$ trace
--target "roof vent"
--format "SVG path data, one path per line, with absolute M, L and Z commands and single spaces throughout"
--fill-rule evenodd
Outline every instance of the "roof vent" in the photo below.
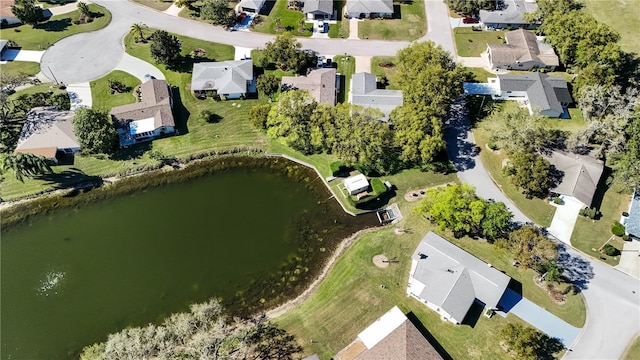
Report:
M 447 269 L 447 272 L 452 273 L 453 273 L 455 272 L 451 269 Z

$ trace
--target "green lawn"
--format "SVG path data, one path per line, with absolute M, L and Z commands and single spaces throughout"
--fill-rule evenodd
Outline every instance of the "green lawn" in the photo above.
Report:
M 93 81 L 90 84 L 92 92 L 92 107 L 98 109 L 102 108 L 108 111 L 112 108 L 116 106 L 133 103 L 136 101 L 136 97 L 133 91 L 136 86 L 140 85 L 141 82 L 135 77 L 123 71 L 116 70 L 101 78 Z M 119 81 L 125 85 L 127 89 L 124 93 L 116 94 L 110 94 L 109 80 Z
M 35 62 L 15 61 L 11 61 L 0 65 L 0 72 L 7 74 L 12 73 L 12 74 L 23 73 L 26 75 L 31 76 L 37 74 L 40 70 L 40 64 Z
M 474 31 L 469 27 L 459 27 L 454 29 L 454 37 L 458 55 L 462 57 L 478 57 L 481 53 L 485 52 L 489 43 L 495 44 L 499 44 L 503 43 L 504 35 L 504 31 Z
M 640 54 L 640 44 L 637 33 L 640 26 L 640 22 L 638 18 L 640 6 L 640 0 L 610 0 L 606 1 L 598 0 L 586 0 L 582 2 L 585 6 L 584 10 L 590 13 L 598 20 L 608 25 L 618 32 L 621 36 L 620 43 L 624 50 Z
M 135 2 L 142 5 L 161 11 L 167 10 L 171 5 L 173 1 L 152 0 L 132 0 Z
M 79 33 L 93 31 L 103 28 L 108 25 L 111 20 L 111 14 L 103 7 L 93 4 L 89 4 L 89 8 L 94 13 L 103 15 L 97 18 L 91 23 L 76 25 L 72 22 L 79 17 L 79 11 L 77 10 L 70 13 L 53 16 L 46 22 L 38 24 L 34 27 L 30 25 L 22 25 L 14 28 L 4 29 L 0 31 L 0 38 L 13 41 L 26 50 L 42 50 L 46 49 L 62 38 Z
M 582 216 L 578 217 L 571 239 L 572 245 L 586 253 L 607 263 L 614 266 L 619 263 L 619 256 L 611 257 L 592 250 L 599 249 L 612 235 L 611 230 L 611 226 L 614 221 L 619 221 L 622 212 L 628 210 L 630 195 L 618 192 L 616 187 L 609 188 L 601 181 L 599 188 L 594 199 L 594 205 L 600 209 L 602 216 L 599 220 L 592 220 Z M 609 243 L 619 250 L 623 249 L 623 241 L 617 237 Z
M 639 358 L 640 358 L 640 336 L 637 336 L 635 339 L 626 350 L 625 354 L 623 356 L 622 360 L 635 360 Z
M 358 35 L 360 39 L 407 40 L 416 40 L 425 34 L 427 26 L 425 16 L 424 4 L 422 1 L 400 2 L 395 1 L 394 4 L 394 15 L 393 19 L 369 19 L 359 22 L 358 27 Z
M 343 0 L 336 0 L 332 3 L 334 4 L 334 9 L 337 13 L 337 24 L 330 24 L 329 27 L 328 36 L 331 38 L 348 38 L 350 33 L 349 20 L 343 18 L 343 9 L 345 1 Z
M 307 37 L 312 35 L 313 23 L 306 23 L 304 29 L 301 33 L 299 21 L 304 18 L 304 14 L 300 11 L 292 10 L 287 9 L 288 0 L 276 0 L 276 1 L 268 16 L 264 17 L 264 21 L 253 27 L 253 31 L 272 34 L 278 34 L 287 31 L 296 36 L 305 36 Z M 278 17 L 281 21 L 281 30 L 276 30 L 276 20 Z M 269 6 L 269 2 L 265 2 L 265 7 Z
M 348 94 L 350 87 L 351 76 L 355 73 L 355 58 L 352 56 L 347 55 L 347 56 L 340 55 L 334 57 L 333 60 L 337 65 L 337 72 L 341 75 L 340 86 L 338 97 L 337 101 L 341 103 L 348 101 Z
M 466 70 L 473 75 L 473 78 L 475 82 L 479 82 L 484 83 L 488 81 L 487 79 L 496 77 L 496 74 L 494 74 L 482 68 L 467 68 Z
M 385 76 L 389 82 L 386 88 L 392 90 L 399 90 L 397 74 L 397 70 L 395 66 L 396 57 L 375 56 L 371 58 L 371 73 L 380 76 Z M 391 67 L 384 67 L 380 65 L 385 63 L 395 64 Z

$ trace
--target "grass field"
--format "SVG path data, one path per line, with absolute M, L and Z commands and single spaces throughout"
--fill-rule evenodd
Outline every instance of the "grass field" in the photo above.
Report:
M 348 101 L 348 94 L 350 87 L 351 78 L 355 71 L 355 58 L 352 56 L 346 56 L 340 55 L 334 57 L 333 61 L 337 64 L 337 71 L 341 76 L 340 87 L 337 101 L 341 103 Z
M 333 2 L 334 4 L 334 9 L 337 14 L 337 24 L 329 24 L 329 29 L 328 36 L 331 38 L 348 38 L 350 33 L 349 20 L 343 18 L 343 9 L 345 1 L 343 0 L 337 0 Z
M 285 31 L 289 32 L 295 36 L 303 36 L 308 37 L 312 35 L 313 23 L 305 23 L 304 31 L 300 31 L 300 26 L 299 21 L 304 19 L 304 14 L 300 11 L 286 9 L 288 0 L 276 0 L 276 1 L 268 16 L 265 17 L 263 22 L 253 27 L 252 30 L 258 32 L 273 34 L 281 33 Z M 281 30 L 276 30 L 276 19 L 280 19 Z M 265 7 L 270 6 L 270 2 L 265 2 Z
M 467 71 L 472 75 L 475 82 L 479 82 L 483 83 L 488 81 L 487 79 L 491 77 L 496 77 L 496 74 L 491 73 L 482 68 L 467 68 Z
M 395 64 L 396 57 L 390 57 L 376 56 L 371 58 L 371 73 L 380 76 L 386 76 L 389 83 L 386 88 L 392 90 L 398 90 L 400 89 L 398 84 L 397 71 L 395 66 L 391 67 L 383 67 L 379 65 L 382 63 L 388 63 Z
M 171 1 L 151 0 L 132 0 L 135 2 L 142 5 L 152 8 L 156 10 L 162 11 L 166 10 L 170 7 L 172 3 Z
M 634 341 L 630 345 L 623 356 L 622 360 L 635 360 L 639 358 L 640 358 L 640 336 L 637 336 Z
M 102 15 L 96 17 L 92 23 L 74 25 L 73 21 L 77 19 L 80 14 L 78 10 L 65 14 L 57 15 L 52 17 L 46 22 L 38 24 L 33 27 L 30 25 L 22 25 L 14 28 L 4 29 L 0 31 L 0 38 L 13 41 L 26 50 L 45 50 L 56 42 L 65 37 L 79 33 L 93 31 L 100 29 L 108 25 L 111 20 L 111 14 L 103 7 L 93 4 L 89 4 L 89 8 L 93 13 Z
M 474 31 L 469 27 L 459 27 L 454 29 L 454 37 L 458 55 L 462 57 L 477 57 L 487 49 L 487 44 L 502 44 L 504 37 L 504 31 Z
M 35 62 L 15 61 L 11 61 L 0 65 L 0 72 L 7 74 L 17 74 L 21 72 L 28 76 L 36 75 L 40 70 L 40 64 Z
M 394 14 L 393 19 L 369 19 L 359 22 L 358 26 L 358 35 L 360 39 L 407 40 L 414 40 L 419 38 L 425 34 L 427 26 L 425 16 L 424 3 L 421 1 L 412 1 L 410 2 L 394 2 Z
M 640 4 L 640 0 L 585 0 L 580 3 L 585 5 L 584 10 L 592 14 L 598 20 L 608 25 L 618 32 L 621 36 L 620 43 L 624 50 L 640 55 L 640 44 L 637 33 L 640 26 L 639 14 Z
M 140 85 L 141 82 L 135 77 L 123 71 L 116 70 L 99 79 L 95 80 L 90 83 L 92 95 L 92 107 L 98 109 L 106 109 L 107 111 L 116 106 L 133 103 L 136 101 L 136 97 L 133 91 L 136 86 Z M 110 94 L 109 80 L 119 81 L 125 85 L 127 90 L 123 93 L 117 94 Z

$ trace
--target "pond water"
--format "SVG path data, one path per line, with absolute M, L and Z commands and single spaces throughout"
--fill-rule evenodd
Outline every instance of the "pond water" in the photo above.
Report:
M 84 345 L 106 340 L 106 335 L 126 327 L 161 321 L 171 313 L 187 310 L 190 303 L 203 301 L 211 297 L 222 297 L 227 306 L 239 315 L 254 312 L 296 295 L 309 283 L 339 240 L 360 229 L 375 224 L 375 216 L 355 217 L 344 214 L 313 171 L 296 169 L 295 175 L 268 167 L 248 168 L 244 166 L 190 180 L 141 191 L 88 205 L 55 211 L 3 230 L 1 242 L 1 309 L 2 359 L 62 359 L 75 358 Z

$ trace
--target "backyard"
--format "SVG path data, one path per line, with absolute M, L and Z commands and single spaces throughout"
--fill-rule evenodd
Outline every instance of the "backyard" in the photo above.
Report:
M 69 13 L 53 16 L 47 21 L 34 26 L 28 25 L 22 25 L 2 31 L 2 38 L 8 40 L 14 41 L 21 48 L 27 50 L 45 50 L 56 42 L 65 37 L 79 33 L 93 31 L 100 29 L 108 25 L 111 20 L 111 13 L 104 8 L 94 4 L 89 4 L 90 11 L 95 14 L 93 22 L 82 24 L 74 24 L 73 21 L 79 18 L 80 14 L 78 10 Z
M 462 57 L 477 57 L 487 50 L 487 44 L 502 44 L 504 41 L 504 31 L 475 31 L 470 27 L 459 27 L 453 29 L 455 42 L 458 55 Z
M 425 34 L 427 26 L 425 16 L 424 2 L 420 1 L 411 1 L 409 2 L 394 2 L 394 14 L 392 19 L 368 19 L 358 22 L 358 35 L 360 39 L 391 40 L 416 40 Z

